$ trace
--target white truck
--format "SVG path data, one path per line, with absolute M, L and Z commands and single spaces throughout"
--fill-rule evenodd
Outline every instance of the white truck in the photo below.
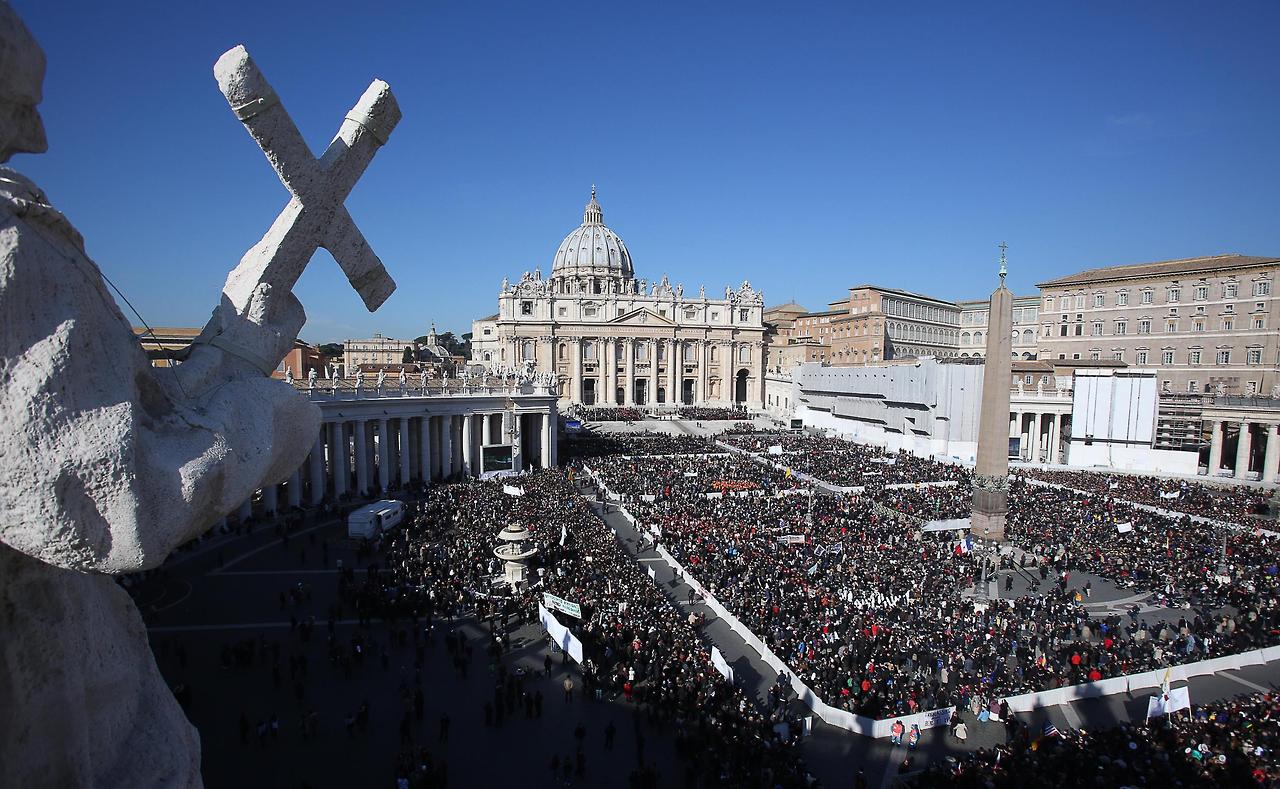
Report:
M 351 512 L 348 517 L 348 536 L 352 538 L 371 539 L 398 525 L 403 518 L 404 506 L 402 502 L 395 500 L 382 500 L 359 508 Z

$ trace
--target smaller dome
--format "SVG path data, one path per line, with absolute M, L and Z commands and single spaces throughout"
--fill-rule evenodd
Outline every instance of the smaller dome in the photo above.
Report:
M 634 272 L 630 254 L 622 240 L 603 223 L 602 209 L 596 198 L 596 191 L 593 185 L 590 200 L 585 206 L 583 224 L 567 235 L 560 245 L 555 255 L 551 273 L 552 277 L 600 276 L 634 279 Z

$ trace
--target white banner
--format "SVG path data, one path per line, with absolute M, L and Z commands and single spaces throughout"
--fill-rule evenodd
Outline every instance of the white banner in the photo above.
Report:
M 792 535 L 782 535 L 777 538 L 779 543 L 789 544 L 792 543 L 803 543 L 807 541 L 805 535 L 794 534 Z
M 641 497 L 642 501 L 648 502 L 652 502 L 656 501 L 656 495 L 652 494 L 642 494 Z
M 508 495 L 515 496 L 522 496 L 526 494 L 523 487 L 503 484 L 503 492 Z
M 543 592 L 544 606 L 553 610 L 557 610 L 581 620 L 582 613 L 580 605 L 548 593 Z
M 783 454 L 783 447 L 780 445 L 775 445 L 768 448 L 768 452 L 770 455 L 779 456 Z
M 713 646 L 711 652 L 711 659 L 714 667 L 731 683 L 733 682 L 733 669 L 727 662 L 717 647 Z
M 1180 491 L 1165 492 L 1161 491 L 1159 495 L 1163 499 L 1177 499 L 1180 495 Z
M 651 563 L 647 568 L 647 572 L 650 577 L 651 578 L 656 580 L 656 570 Z
M 539 605 L 539 619 L 544 628 L 553 641 L 572 658 L 581 665 L 583 661 L 582 643 L 544 607 Z
M 1133 524 L 1131 522 L 1127 523 L 1117 524 L 1116 527 L 1117 532 L 1121 534 L 1127 533 L 1133 531 Z

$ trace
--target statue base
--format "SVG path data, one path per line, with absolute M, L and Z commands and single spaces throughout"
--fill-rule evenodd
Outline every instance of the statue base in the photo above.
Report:
M 983 539 L 1001 542 L 1005 541 L 1005 530 L 1008 507 L 1008 498 L 1007 491 L 975 488 L 970 526 L 972 536 Z

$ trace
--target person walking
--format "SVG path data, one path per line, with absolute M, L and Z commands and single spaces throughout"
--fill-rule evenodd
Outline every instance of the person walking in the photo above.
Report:
M 565 702 L 568 703 L 572 701 L 573 695 L 574 683 L 571 677 L 566 677 L 563 682 L 564 698 Z

